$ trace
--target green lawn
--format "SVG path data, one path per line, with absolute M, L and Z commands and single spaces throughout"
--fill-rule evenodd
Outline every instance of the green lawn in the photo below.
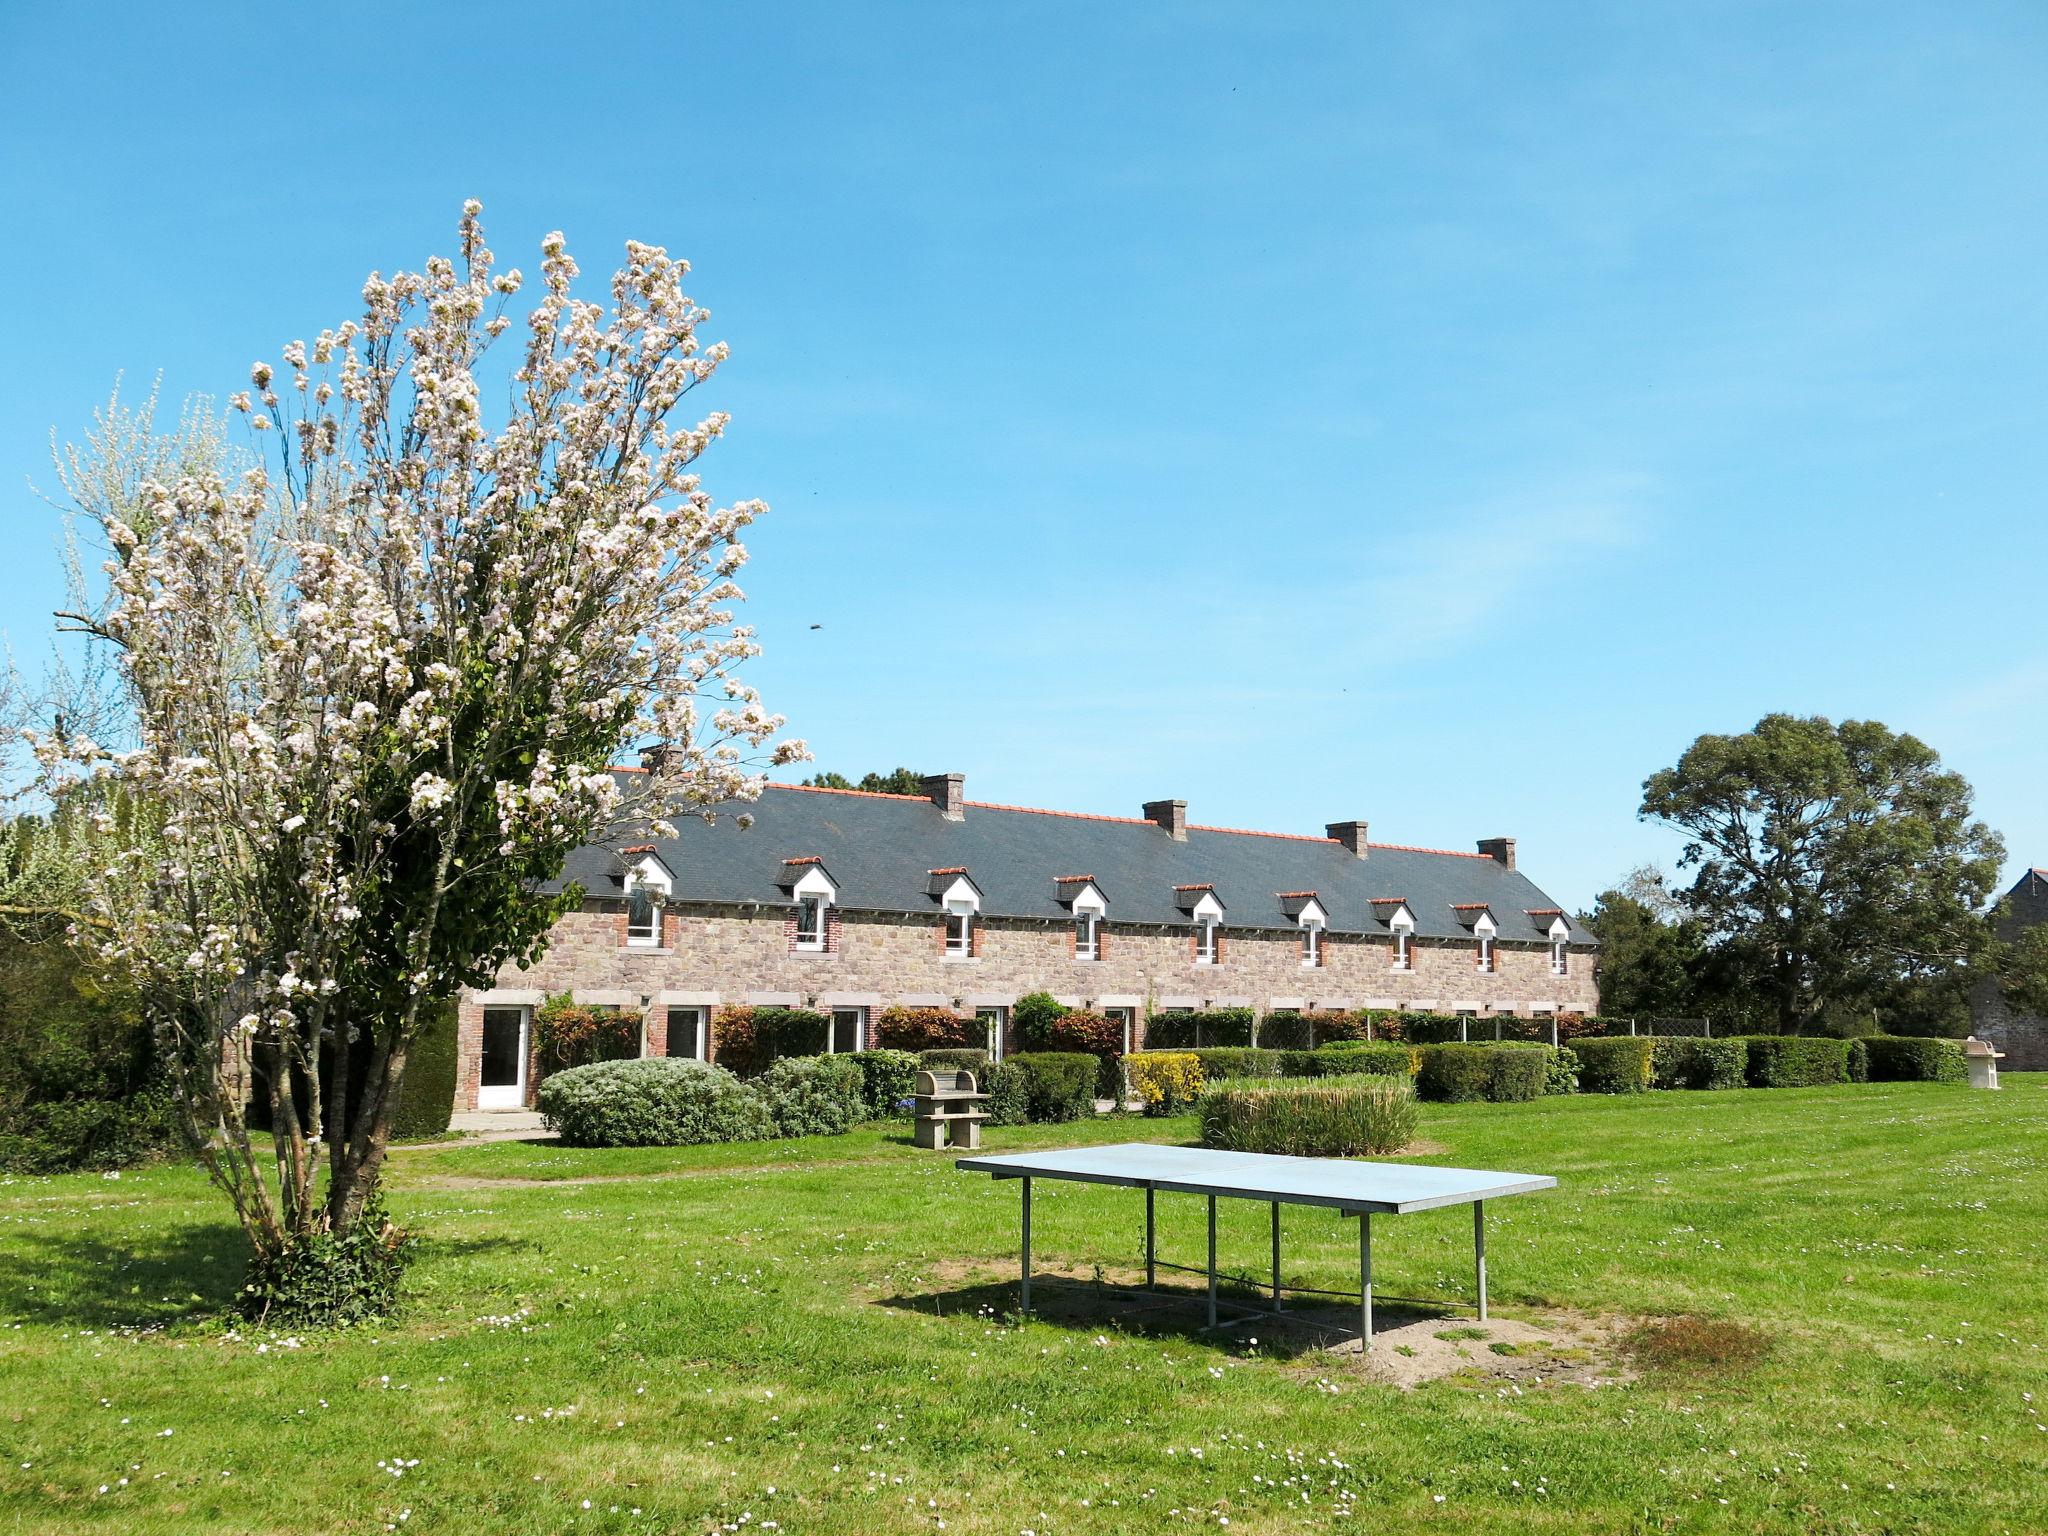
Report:
M 394 1157 L 393 1207 L 427 1239 L 403 1318 L 353 1335 L 292 1340 L 239 1334 L 214 1320 L 239 1277 L 237 1236 L 192 1170 L 0 1181 L 0 1530 L 66 1532 L 695 1532 L 1113 1532 L 1204 1526 L 1235 1531 L 2048 1531 L 2048 1076 L 2009 1076 L 2000 1096 L 1924 1084 L 1427 1108 L 1422 1129 L 1452 1163 L 1556 1173 L 1561 1188 L 1491 1210 L 1489 1254 L 1497 1312 L 1538 1321 L 1546 1310 L 1742 1319 L 1771 1335 L 1771 1353 L 1737 1370 L 1662 1368 L 1601 1388 L 1446 1379 L 1407 1393 L 1366 1382 L 1339 1356 L 1280 1357 L 1246 1340 L 997 1317 L 1015 1260 L 1017 1190 L 960 1173 L 892 1128 L 769 1146 L 584 1153 L 529 1144 L 429 1147 Z M 1143 1201 L 1134 1193 L 1052 1184 L 1033 1202 L 1038 1252 L 1049 1267 L 1128 1266 L 1139 1252 Z M 1470 1215 L 1456 1210 L 1381 1220 L 1375 1278 L 1388 1294 L 1465 1296 Z M 1289 1212 L 1290 1279 L 1339 1286 L 1354 1279 L 1354 1228 L 1324 1213 Z M 1187 1139 L 1189 1120 L 994 1131 L 995 1150 L 1091 1139 Z M 1225 1261 L 1254 1269 L 1265 1251 L 1265 1210 L 1224 1204 Z M 1200 1200 L 1160 1197 L 1167 1255 L 1193 1263 L 1202 1245 Z

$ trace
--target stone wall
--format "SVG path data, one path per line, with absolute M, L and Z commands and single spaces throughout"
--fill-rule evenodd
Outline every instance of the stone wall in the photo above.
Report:
M 975 955 L 949 958 L 939 918 L 837 912 L 826 953 L 795 952 L 793 918 L 787 911 L 683 904 L 665 910 L 660 947 L 627 947 L 623 912 L 595 902 L 559 921 L 547 951 L 531 968 L 506 967 L 491 991 L 464 994 L 460 1013 L 457 1109 L 475 1108 L 484 1006 L 535 1005 L 547 994 L 568 991 L 580 1002 L 616 1005 L 643 1016 L 645 1053 L 665 1054 L 667 1007 L 743 1003 L 867 1008 L 871 1035 L 878 1011 L 892 1004 L 956 1008 L 1008 1007 L 1025 994 L 1044 990 L 1069 1005 L 1131 1008 L 1140 1044 L 1146 1014 L 1170 1007 L 1316 1008 L 1403 1007 L 1484 1014 L 1598 1010 L 1592 952 L 1572 950 L 1568 977 L 1552 974 L 1547 945 L 1498 943 L 1492 973 L 1476 970 L 1474 941 L 1415 941 L 1411 970 L 1394 972 L 1390 938 L 1326 934 L 1323 965 L 1304 966 L 1298 933 L 1225 930 L 1220 964 L 1197 965 L 1188 928 L 1129 930 L 1105 924 L 1100 961 L 1076 960 L 1070 924 L 994 918 L 979 922 Z
M 2002 1071 L 2048 1070 L 2048 1019 L 2011 1008 L 1994 982 L 1980 982 L 1971 996 L 1972 1034 L 1993 1043 L 2007 1058 L 1998 1064 Z M 2000 903 L 1995 928 L 2000 938 L 2010 941 L 2024 928 L 2048 922 L 2048 877 L 2031 870 Z

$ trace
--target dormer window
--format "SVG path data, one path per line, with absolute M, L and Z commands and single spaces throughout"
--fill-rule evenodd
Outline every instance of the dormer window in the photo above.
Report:
M 1222 964 L 1223 943 L 1221 925 L 1224 915 L 1224 907 L 1210 884 L 1175 886 L 1175 903 L 1189 916 L 1193 924 L 1193 932 L 1191 941 L 1193 964 L 1212 966 Z
M 1563 938 L 1553 939 L 1550 948 L 1550 968 L 1553 976 L 1564 977 L 1569 974 L 1569 954 L 1566 942 Z
M 1479 911 L 1472 921 L 1471 926 L 1475 939 L 1475 971 L 1490 974 L 1496 970 L 1497 960 L 1496 944 L 1497 927 L 1489 911 Z
M 1214 965 L 1220 962 L 1220 924 L 1217 918 L 1210 916 L 1198 918 L 1195 961 L 1201 965 Z
M 1569 960 L 1568 943 L 1570 931 L 1561 911 L 1553 908 L 1543 911 L 1532 911 L 1530 915 L 1540 927 L 1544 927 L 1549 946 L 1550 971 L 1555 978 L 1569 975 Z M 1546 928 L 1543 921 L 1546 916 L 1550 919 Z
M 1477 938 L 1476 969 L 1481 972 L 1490 973 L 1495 969 L 1494 935 L 1487 933 L 1480 933 Z
M 822 951 L 825 946 L 825 899 L 820 895 L 806 895 L 799 899 L 797 913 L 796 946 L 799 950 Z
M 626 905 L 625 943 L 628 947 L 653 948 L 660 944 L 662 905 L 671 892 L 673 881 L 668 868 L 655 853 L 652 844 L 621 850 L 621 855 L 630 862 L 620 880 L 625 887 Z
M 1099 914 L 1091 910 L 1077 910 L 1074 921 L 1075 931 L 1075 959 L 1083 961 L 1094 961 L 1099 959 Z
M 659 906 L 651 889 L 636 884 L 628 896 L 627 940 L 630 946 L 656 946 L 659 936 Z
M 965 960 L 976 956 L 979 947 L 978 914 L 982 893 L 963 867 L 929 870 L 927 893 L 939 902 L 943 910 L 941 933 L 943 958 L 949 960 Z
M 1054 878 L 1055 899 L 1070 910 L 1073 924 L 1073 956 L 1076 961 L 1093 962 L 1103 959 L 1102 927 L 1106 911 L 1106 900 L 1089 875 L 1067 875 Z
M 1301 964 L 1307 968 L 1323 965 L 1325 947 L 1324 943 L 1327 914 L 1314 891 L 1281 892 L 1279 898 L 1282 911 L 1295 922 L 1301 932 L 1302 946 Z
M 1374 922 L 1385 924 L 1392 939 L 1392 961 L 1390 969 L 1397 972 L 1412 972 L 1414 968 L 1414 945 L 1415 919 L 1404 899 L 1397 897 L 1377 897 L 1370 900 Z
M 820 859 L 812 856 L 784 860 L 784 877 L 780 883 L 789 891 L 794 903 L 794 913 L 789 926 L 789 944 L 792 952 L 822 954 L 835 948 L 832 908 L 837 902 L 836 885 Z
M 1393 929 L 1393 958 L 1392 969 L 1399 971 L 1411 971 L 1413 967 L 1413 925 L 1395 925 Z

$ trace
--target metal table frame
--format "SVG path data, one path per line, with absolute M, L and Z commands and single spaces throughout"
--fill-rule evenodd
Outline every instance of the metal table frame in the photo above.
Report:
M 1109 1146 L 958 1159 L 957 1168 L 1021 1182 L 1020 1313 L 1031 1313 L 1031 1196 L 1034 1177 L 1144 1189 L 1145 1200 L 1146 1293 L 1157 1291 L 1156 1195 L 1162 1191 L 1201 1194 L 1207 1198 L 1207 1267 L 1207 1328 L 1214 1329 L 1282 1312 L 1284 1291 L 1308 1292 L 1308 1288 L 1282 1286 L 1280 1206 L 1294 1204 L 1334 1209 L 1359 1220 L 1360 1328 L 1362 1342 L 1369 1347 L 1373 1332 L 1372 1216 L 1472 1204 L 1478 1319 L 1488 1319 L 1484 1208 L 1486 1200 L 1556 1187 L 1551 1176 L 1415 1165 L 1233 1153 L 1141 1143 Z M 1266 1201 L 1271 1211 L 1271 1308 L 1243 1307 L 1241 1316 L 1219 1326 L 1216 1214 L 1219 1197 Z M 1350 1298 L 1353 1293 L 1313 1292 Z

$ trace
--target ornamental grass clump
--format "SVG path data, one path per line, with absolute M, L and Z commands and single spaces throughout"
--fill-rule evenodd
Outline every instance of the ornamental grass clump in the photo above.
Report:
M 1406 1077 L 1362 1076 L 1305 1081 L 1259 1080 L 1220 1083 L 1204 1091 L 1198 1105 L 1203 1143 L 1228 1150 L 1308 1156 L 1347 1157 L 1391 1154 L 1413 1141 L 1419 1113 L 1412 1084 Z

